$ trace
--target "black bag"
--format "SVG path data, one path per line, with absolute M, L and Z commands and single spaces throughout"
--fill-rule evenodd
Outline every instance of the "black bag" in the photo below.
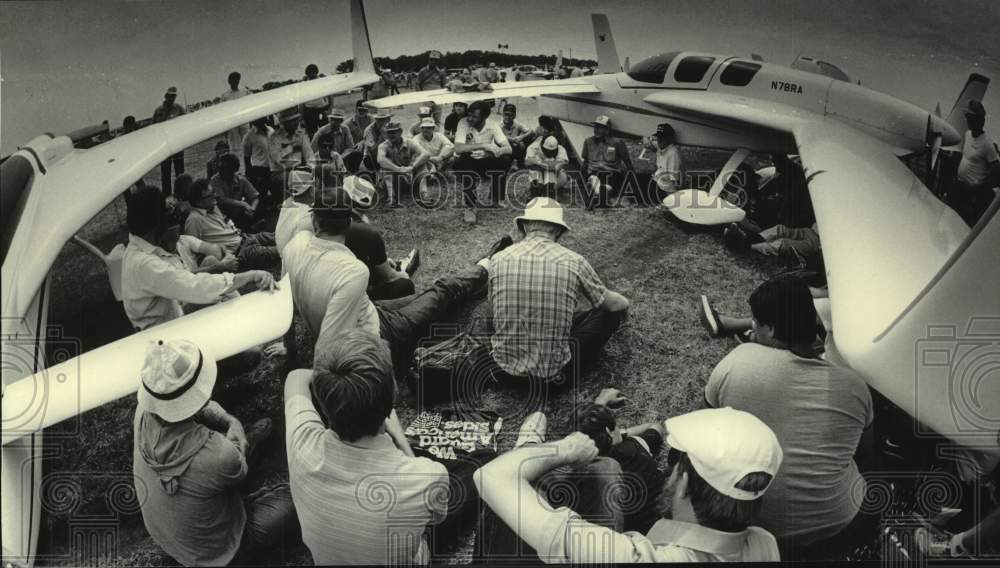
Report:
M 482 343 L 471 335 L 463 332 L 453 337 L 429 347 L 419 347 L 415 350 L 412 365 L 408 375 L 409 385 L 416 395 L 420 406 L 455 401 L 466 403 L 470 406 L 475 406 L 483 383 L 493 380 L 492 369 L 481 363 L 487 360 L 491 362 L 488 351 Z

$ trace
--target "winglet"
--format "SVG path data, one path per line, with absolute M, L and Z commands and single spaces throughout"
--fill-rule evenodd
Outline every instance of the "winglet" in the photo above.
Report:
M 611 31 L 608 19 L 605 14 L 592 14 L 592 23 L 594 30 L 594 37 L 596 50 L 598 58 L 598 73 L 618 73 L 622 71 L 621 65 L 614 40 Z
M 987 90 L 991 80 L 987 77 L 977 73 L 971 73 L 968 78 L 964 87 L 957 99 L 947 118 L 947 122 L 952 126 L 959 135 L 959 139 L 963 140 L 967 129 L 967 125 L 964 112 L 967 107 L 970 100 L 979 100 L 981 101 Z
M 370 72 L 375 72 L 375 68 L 370 40 L 368 32 L 368 28 L 362 0 L 351 0 L 350 8 L 351 12 L 352 44 L 354 62 L 353 71 Z

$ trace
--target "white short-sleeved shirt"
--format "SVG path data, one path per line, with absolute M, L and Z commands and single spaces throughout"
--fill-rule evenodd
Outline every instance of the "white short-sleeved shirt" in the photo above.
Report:
M 957 179 L 968 185 L 973 186 L 985 182 L 990 173 L 990 165 L 1000 161 L 996 145 L 989 135 L 984 132 L 977 137 L 972 136 L 971 131 L 967 131 L 964 140 L 962 157 L 957 172 Z
M 453 148 L 453 143 L 441 132 L 435 131 L 430 140 L 425 139 L 422 134 L 418 134 L 411 139 L 415 144 L 432 157 L 442 156 L 448 149 Z
M 677 189 L 681 181 L 682 158 L 678 147 L 672 143 L 665 148 L 656 150 L 656 170 L 654 174 L 654 178 L 658 186 L 662 189 L 668 189 L 671 181 Z
M 455 139 L 455 144 L 488 144 L 492 143 L 500 148 L 498 155 L 508 154 L 512 152 L 509 141 L 499 125 L 493 121 L 487 120 L 481 129 L 477 129 L 471 126 L 467 118 L 463 118 L 458 124 L 456 128 Z

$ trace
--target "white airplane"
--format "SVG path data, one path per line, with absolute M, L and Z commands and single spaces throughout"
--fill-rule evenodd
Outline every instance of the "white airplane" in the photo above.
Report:
M 45 369 L 47 349 L 54 351 L 58 361 L 59 348 L 68 340 L 47 332 L 49 270 L 64 244 L 95 215 L 160 162 L 179 151 L 238 126 L 322 96 L 342 93 L 377 82 L 362 1 L 350 0 L 354 72 L 286 86 L 217 105 L 124 135 L 90 149 L 75 149 L 69 136 L 38 136 L 0 164 L 2 199 L 2 386 L 2 483 L 0 516 L 3 563 L 33 564 L 41 515 L 41 461 L 48 452 L 41 429 L 135 392 L 147 342 L 156 339 L 187 338 L 221 358 L 282 336 L 292 322 L 292 303 L 287 279 L 278 293 L 254 293 L 192 314 L 123 339 Z M 239 334 L 219 334 L 218 329 L 241 329 Z
M 1000 266 L 995 253 L 1000 240 L 999 198 L 972 231 L 951 209 L 942 204 L 897 157 L 926 151 L 933 165 L 941 148 L 960 144 L 966 128 L 962 108 L 984 96 L 990 79 L 978 74 L 971 75 L 947 119 L 892 96 L 850 82 L 846 74 L 829 63 L 802 56 L 791 67 L 762 62 L 760 56 L 742 57 L 695 52 L 671 52 L 638 61 L 623 72 L 606 16 L 594 14 L 593 23 L 599 66 L 598 75 L 560 80 L 494 84 L 489 92 L 450 92 L 444 89 L 404 94 L 371 101 L 371 107 L 384 108 L 433 101 L 438 103 L 537 96 L 541 113 L 561 120 L 573 144 L 579 149 L 596 115 L 608 115 L 616 133 L 637 137 L 649 135 L 662 121 L 671 124 L 681 145 L 735 150 L 709 192 L 691 189 L 677 192 L 663 203 L 678 217 L 693 223 L 712 224 L 741 220 L 743 212 L 719 197 L 726 181 L 750 152 L 799 154 L 805 170 L 822 242 L 827 272 L 835 349 L 830 354 L 859 372 L 869 384 L 917 419 L 925 427 L 967 447 L 1000 456 L 1000 377 L 996 376 L 1000 352 Z

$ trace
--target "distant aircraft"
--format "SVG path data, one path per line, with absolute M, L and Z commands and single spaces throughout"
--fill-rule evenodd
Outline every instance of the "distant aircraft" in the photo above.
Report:
M 886 94 L 852 83 L 844 72 L 827 62 L 800 56 L 791 67 L 763 62 L 761 56 L 741 57 L 695 52 L 668 52 L 632 64 L 623 72 L 606 15 L 592 15 L 600 75 L 559 80 L 493 84 L 490 92 L 420 91 L 368 102 L 374 108 L 385 108 L 430 101 L 440 103 L 519 97 L 538 97 L 540 113 L 560 119 L 576 148 L 591 131 L 589 124 L 598 115 L 608 115 L 616 133 L 638 137 L 649 135 L 661 121 L 672 125 L 680 145 L 727 149 L 735 151 L 708 192 L 687 188 L 667 198 L 664 205 L 680 218 L 692 223 L 711 224 L 739 220 L 744 213 L 719 197 L 724 185 L 749 152 L 799 154 L 806 173 L 827 267 L 836 353 L 830 353 L 863 375 L 872 386 L 917 419 L 925 427 L 968 447 L 1000 455 L 1000 363 L 1000 266 L 996 254 L 1000 236 L 999 198 L 972 230 L 928 190 L 897 157 L 924 152 L 933 166 L 942 148 L 960 144 L 966 128 L 962 108 L 985 95 L 990 79 L 972 73 L 947 118 Z
M 3 562 L 33 563 L 41 514 L 41 459 L 47 456 L 41 429 L 135 392 L 147 342 L 157 339 L 190 338 L 219 359 L 282 336 L 292 321 L 290 287 L 285 280 L 279 293 L 254 293 L 189 315 L 123 339 L 46 369 L 46 350 L 54 352 L 57 361 L 68 339 L 53 335 L 47 326 L 50 268 L 65 243 L 95 215 L 160 162 L 179 151 L 231 129 L 319 97 L 346 92 L 378 81 L 361 0 L 351 0 L 354 72 L 294 84 L 217 105 L 123 135 L 89 149 L 74 149 L 71 137 L 44 135 L 33 139 L 0 164 L 2 283 L 2 448 L 2 482 L 0 518 Z M 219 333 L 221 329 L 239 329 L 241 333 Z

